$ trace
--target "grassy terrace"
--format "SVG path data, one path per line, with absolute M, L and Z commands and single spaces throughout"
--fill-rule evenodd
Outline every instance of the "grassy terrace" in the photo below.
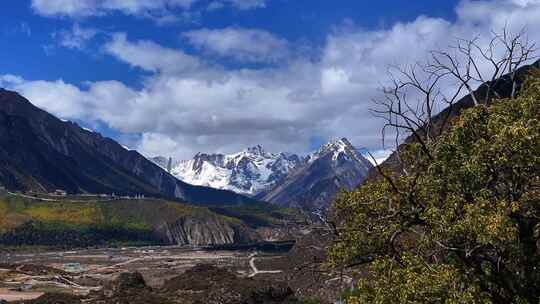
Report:
M 3 193 L 0 197 L 0 242 L 6 245 L 28 244 L 43 245 L 82 246 L 105 243 L 130 242 L 149 244 L 160 243 L 154 232 L 156 227 L 160 222 L 173 221 L 188 216 L 216 216 L 204 208 L 197 208 L 184 204 L 159 200 L 126 200 L 75 202 L 69 201 L 67 197 L 57 201 L 45 201 Z
M 119 243 L 159 244 L 163 241 L 162 236 L 157 235 L 156 230 L 161 225 L 189 217 L 205 218 L 217 217 L 233 225 L 244 225 L 254 228 L 258 227 L 279 225 L 289 214 L 288 210 L 279 208 L 263 203 L 246 206 L 201 207 L 158 199 L 111 199 L 86 196 L 73 196 L 59 197 L 55 201 L 53 196 L 41 195 L 35 198 L 31 195 L 12 194 L 0 191 L 0 243 L 4 245 L 52 245 L 69 246 L 109 245 Z

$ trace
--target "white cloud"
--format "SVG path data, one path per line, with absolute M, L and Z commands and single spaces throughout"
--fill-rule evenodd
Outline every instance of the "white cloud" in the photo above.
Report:
M 31 36 L 32 32 L 32 31 L 29 25 L 25 22 L 21 22 L 19 26 L 19 28 L 20 32 L 28 36 Z
M 183 36 L 187 38 L 192 45 L 208 53 L 220 56 L 233 58 L 239 61 L 248 62 L 274 62 L 283 59 L 287 56 L 287 41 L 279 38 L 266 31 L 260 30 L 229 27 L 221 29 L 200 29 L 184 33 Z
M 149 71 L 151 75 L 145 78 L 141 89 L 131 88 L 117 81 L 89 82 L 82 88 L 60 81 L 30 81 L 14 76 L 2 76 L 0 84 L 19 91 L 34 103 L 64 118 L 78 118 L 89 122 L 100 121 L 124 133 L 143 134 L 138 148 L 148 154 L 164 154 L 187 158 L 198 152 L 230 152 L 258 143 L 276 151 L 305 152 L 309 147 L 310 138 L 325 138 L 348 137 L 355 145 L 375 151 L 382 149 L 380 135 L 381 121 L 373 117 L 368 109 L 373 106 L 371 99 L 379 95 L 377 88 L 387 80 L 386 73 L 388 64 L 402 64 L 423 60 L 430 49 L 448 47 L 454 37 L 486 37 L 492 29 L 496 30 L 507 22 L 514 29 L 527 25 L 530 38 L 540 42 L 540 1 L 497 0 L 493 1 L 463 1 L 458 5 L 456 21 L 451 21 L 424 16 L 408 23 L 398 23 L 385 30 L 370 31 L 352 26 L 329 33 L 318 60 L 294 58 L 277 65 L 255 69 L 240 68 L 231 70 L 206 63 L 201 59 L 178 49 L 168 48 L 151 41 L 131 41 L 123 34 L 115 34 L 105 48 L 106 52 L 129 65 Z M 226 55 L 232 46 L 220 47 Z M 265 50 L 254 52 L 264 58 Z
M 224 8 L 226 6 L 222 3 L 224 2 L 214 1 L 210 3 L 209 3 L 206 9 L 210 11 L 217 10 Z
M 7 85 L 17 85 L 22 83 L 25 81 L 22 77 L 14 75 L 8 74 L 4 74 L 6 75 L 0 75 L 0 86 Z
M 236 9 L 243 10 L 250 10 L 254 9 L 265 8 L 267 4 L 267 0 L 214 0 L 208 4 L 207 9 L 211 11 L 214 10 L 222 9 L 226 7 L 232 7 Z
M 91 0 L 32 0 L 31 6 L 35 12 L 45 16 L 83 16 L 97 14 L 98 12 L 97 5 L 97 1 Z
M 197 68 L 200 64 L 198 59 L 179 50 L 175 50 L 163 47 L 151 41 L 139 41 L 135 43 L 128 42 L 125 33 L 117 33 L 113 35 L 112 40 L 105 45 L 105 51 L 134 67 L 138 67 L 147 71 L 164 73 L 183 72 L 187 72 L 192 71 Z
M 30 23 L 24 22 L 19 22 L 19 23 L 11 27 L 7 27 L 2 30 L 3 34 L 6 34 L 11 36 L 14 35 L 24 35 L 30 37 L 32 34 L 32 29 L 29 24 Z
M 526 24 L 530 26 L 529 30 L 534 31 L 533 27 L 538 24 L 533 21 L 538 21 L 540 17 L 540 0 L 510 0 L 476 1 L 466 0 L 459 3 L 457 8 L 457 12 L 461 19 L 462 25 L 470 27 L 488 27 L 496 29 L 500 29 L 508 24 L 513 30 L 517 30 L 521 27 Z
M 80 50 L 84 49 L 88 41 L 95 37 L 98 33 L 97 29 L 89 28 L 83 28 L 77 23 L 69 30 L 65 30 L 54 33 L 53 37 L 58 39 L 58 43 L 62 46 L 67 48 Z
M 49 17 L 64 17 L 77 18 L 93 16 L 101 16 L 113 13 L 120 13 L 128 15 L 150 18 L 156 20 L 160 24 L 164 24 L 181 20 L 191 17 L 191 11 L 193 4 L 201 0 L 32 0 L 31 5 L 32 9 L 38 14 Z M 218 0 L 208 6 L 216 10 L 219 6 L 223 7 L 225 3 L 237 9 L 244 10 L 259 8 L 264 8 L 266 4 L 265 0 Z
M 128 15 L 153 19 L 159 24 L 165 24 L 178 21 L 186 18 L 186 15 L 191 15 L 185 10 L 189 10 L 192 4 L 198 0 L 32 0 L 31 7 L 37 14 L 48 17 L 63 17 L 78 18 L 94 16 L 101 16 L 113 13 L 120 13 Z M 183 10 L 183 13 L 178 13 L 177 10 Z
M 224 0 L 224 2 L 226 2 L 235 7 L 242 10 L 254 9 L 258 8 L 262 8 L 266 7 L 266 0 Z
M 35 104 L 43 109 L 62 117 L 88 119 L 85 114 L 87 103 L 87 97 L 82 93 L 78 87 L 71 84 L 66 83 L 62 80 L 52 81 L 27 81 L 19 77 L 9 75 L 0 77 L 0 85 L 12 89 L 21 93 Z M 61 100 L 66 102 L 58 102 Z
M 189 143 L 183 143 L 173 139 L 166 135 L 157 133 L 144 133 L 141 138 L 141 139 L 136 147 L 136 149 L 148 157 L 152 157 L 158 155 L 165 155 L 169 156 L 174 155 L 188 155 L 192 152 L 189 148 L 185 149 Z

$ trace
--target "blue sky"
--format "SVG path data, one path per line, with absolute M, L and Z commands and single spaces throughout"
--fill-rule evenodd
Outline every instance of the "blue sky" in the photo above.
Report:
M 265 0 L 23 0 L 2 1 L 0 28 L 0 85 L 18 91 L 37 105 L 62 118 L 77 121 L 148 155 L 161 154 L 187 158 L 198 152 L 231 152 L 259 143 L 271 150 L 305 153 L 333 137 L 348 137 L 355 145 L 375 151 L 390 148 L 381 146 L 380 131 L 381 124 L 368 113 L 388 65 L 410 62 L 424 58 L 429 49 L 447 47 L 453 37 L 483 35 L 509 21 L 512 27 L 538 25 L 539 0 L 449 1 Z
M 365 5 L 363 1 L 353 0 L 330 1 L 324 0 L 285 0 L 269 1 L 265 8 L 245 10 L 239 10 L 232 7 L 220 10 L 210 11 L 201 10 L 193 13 L 188 19 L 160 26 L 152 19 L 128 16 L 116 11 L 106 16 L 79 18 L 50 18 L 38 15 L 31 7 L 31 0 L 2 2 L 1 40 L 0 59 L 3 64 L 3 72 L 20 75 L 27 79 L 37 79 L 52 80 L 60 78 L 73 83 L 114 79 L 136 86 L 144 73 L 130 69 L 128 65 L 120 63 L 112 57 L 100 53 L 100 44 L 106 37 L 100 37 L 87 45 L 84 51 L 60 47 L 51 35 L 71 28 L 75 23 L 83 27 L 91 27 L 107 32 L 126 32 L 131 39 L 149 39 L 166 46 L 187 49 L 191 52 L 198 53 L 179 37 L 179 33 L 199 28 L 216 28 L 233 27 L 262 29 L 291 41 L 300 41 L 314 48 L 321 47 L 328 33 L 348 22 L 354 22 L 356 26 L 372 29 L 384 28 L 400 21 L 413 21 L 418 15 L 427 14 L 452 20 L 454 16 L 454 7 L 458 1 L 407 1 L 403 0 L 379 1 Z M 197 5 L 205 6 L 206 2 Z M 178 15 L 184 11 L 180 9 Z M 226 62 L 222 64 L 234 64 Z

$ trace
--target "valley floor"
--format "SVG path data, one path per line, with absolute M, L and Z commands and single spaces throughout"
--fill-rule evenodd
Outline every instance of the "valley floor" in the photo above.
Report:
M 283 255 L 275 253 L 248 251 L 220 250 L 213 251 L 194 248 L 157 246 L 155 247 L 132 247 L 76 250 L 66 251 L 20 252 L 0 253 L 0 300 L 14 301 L 21 300 L 30 300 L 46 293 L 66 293 L 82 296 L 86 296 L 95 291 L 100 291 L 103 287 L 117 278 L 121 273 L 130 272 L 140 272 L 149 288 L 160 288 L 166 281 L 178 276 L 197 265 L 214 266 L 221 269 L 226 269 L 243 278 L 263 276 L 268 280 L 272 276 L 280 277 L 284 263 L 273 263 L 280 259 Z

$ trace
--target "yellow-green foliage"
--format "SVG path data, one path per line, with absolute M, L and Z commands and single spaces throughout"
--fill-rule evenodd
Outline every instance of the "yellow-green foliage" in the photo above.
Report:
M 449 130 L 429 146 L 432 159 L 423 154 L 416 144 L 409 145 L 402 154 L 410 175 L 386 179 L 366 185 L 357 190 L 342 194 L 335 203 L 336 214 L 340 221 L 340 237 L 330 252 L 331 264 L 337 266 L 372 261 L 368 278 L 359 282 L 359 295 L 349 298 L 349 303 L 540 303 L 540 77 L 535 76 L 528 80 L 518 98 L 514 100 L 500 100 L 489 106 L 479 106 L 464 112 Z
M 4 197 L 5 198 L 0 198 L 0 233 L 7 231 L 16 227 L 22 223 L 28 220 L 28 216 L 18 212 L 14 211 L 12 207 L 13 207 L 8 200 Z
M 413 255 L 403 255 L 399 265 L 394 258 L 382 257 L 376 260 L 371 267 L 372 271 L 381 278 L 374 280 L 361 280 L 359 284 L 360 291 L 348 298 L 348 304 L 372 303 L 437 303 L 454 304 L 471 303 L 486 304 L 490 303 L 489 296 L 478 287 L 478 282 L 470 281 L 471 277 L 466 275 L 451 265 L 447 264 L 431 264 L 428 269 L 422 260 Z M 376 292 L 361 292 L 364 290 L 370 290 Z M 390 268 L 392 275 L 387 275 Z
M 29 206 L 23 213 L 31 218 L 31 219 L 43 222 L 61 222 L 67 224 L 87 225 L 94 224 L 98 224 L 103 222 L 103 216 L 99 207 L 94 204 L 82 203 L 64 203 L 60 202 L 56 203 L 46 202 L 40 202 Z
M 0 201 L 0 232 L 4 231 L 4 229 L 12 228 L 14 226 L 13 219 L 11 219 L 9 209 L 7 203 L 4 201 Z
M 207 208 L 197 208 L 184 204 L 159 200 L 133 200 L 106 202 L 91 201 L 87 202 L 74 202 L 60 201 L 56 202 L 36 200 L 9 195 L 0 196 L 0 232 L 5 232 L 27 222 L 32 221 L 64 227 L 82 228 L 89 227 L 120 227 L 128 229 L 137 229 L 148 230 L 167 221 L 171 222 L 187 216 L 208 216 L 213 215 Z
M 27 223 L 35 222 L 42 224 L 51 229 L 68 229 L 82 231 L 90 228 L 107 229 L 115 229 L 152 231 L 166 223 L 172 223 L 186 217 L 198 218 L 202 219 L 212 217 L 234 225 L 248 225 L 257 227 L 282 223 L 281 217 L 287 217 L 286 210 L 273 207 L 263 204 L 256 204 L 252 206 L 238 207 L 231 206 L 219 208 L 198 207 L 187 204 L 156 199 L 130 200 L 98 201 L 83 201 L 70 201 L 70 197 L 57 201 L 44 201 L 34 198 L 23 196 L 3 194 L 0 198 L 0 234 L 10 231 Z

